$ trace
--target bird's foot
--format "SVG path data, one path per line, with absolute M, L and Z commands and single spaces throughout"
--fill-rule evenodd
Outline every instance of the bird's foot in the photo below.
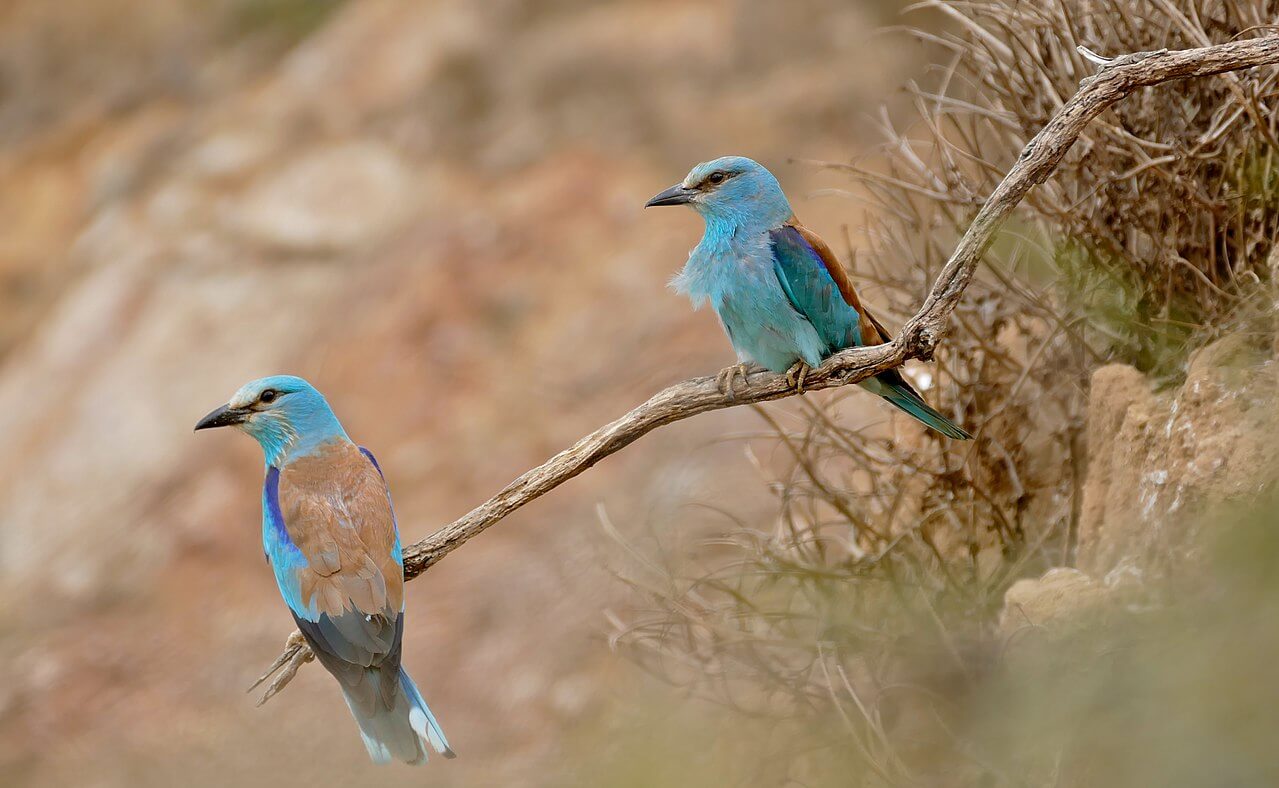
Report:
M 718 389 L 722 393 L 730 400 L 735 399 L 734 382 L 737 377 L 740 376 L 744 384 L 748 384 L 747 374 L 748 366 L 745 361 L 722 369 L 717 375 L 716 379 Z
M 797 393 L 804 394 L 804 386 L 807 375 L 811 372 L 811 367 L 802 360 L 797 362 L 788 369 L 786 373 L 786 378 L 788 385 L 796 389 Z

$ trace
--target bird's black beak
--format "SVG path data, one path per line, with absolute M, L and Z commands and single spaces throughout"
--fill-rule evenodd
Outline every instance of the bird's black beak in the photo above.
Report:
M 248 415 L 248 411 L 224 405 L 209 413 L 198 422 L 194 429 L 199 430 L 236 425 L 244 422 Z
M 681 205 L 689 203 L 698 193 L 697 189 L 684 187 L 683 184 L 677 184 L 655 196 L 646 203 L 644 207 Z

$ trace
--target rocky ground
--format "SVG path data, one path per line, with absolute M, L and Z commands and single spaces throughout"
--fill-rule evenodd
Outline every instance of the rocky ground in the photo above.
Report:
M 1259 345 L 1254 338 L 1236 334 L 1201 349 L 1189 360 L 1186 379 L 1174 388 L 1160 391 L 1136 369 L 1120 364 L 1105 365 L 1092 375 L 1087 430 L 1088 469 L 1080 513 L 1076 568 L 1054 568 L 1041 578 L 1021 580 L 1007 592 L 1000 628 L 1012 638 L 1031 628 L 1055 629 L 1092 614 L 1106 598 L 1123 603 L 1125 594 L 1164 583 L 1196 564 L 1203 549 L 1223 537 L 1215 529 L 1236 527 L 1251 505 L 1273 487 L 1279 454 L 1274 441 L 1279 425 L 1273 406 L 1279 384 L 1272 348 Z

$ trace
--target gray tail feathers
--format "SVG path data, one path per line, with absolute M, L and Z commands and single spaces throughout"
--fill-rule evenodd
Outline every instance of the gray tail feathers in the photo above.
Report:
M 364 743 L 372 760 L 380 764 L 397 760 L 416 765 L 428 761 L 427 745 L 446 758 L 452 758 L 456 755 L 450 748 L 441 728 L 409 675 L 397 666 L 366 667 L 366 682 L 373 687 L 383 685 L 382 671 L 398 671 L 398 687 L 391 693 L 363 693 L 360 687 L 342 687 L 349 707 L 359 726 Z
M 881 396 L 887 401 L 930 428 L 947 437 L 958 440 L 968 440 L 972 438 L 970 434 L 931 407 L 906 383 L 894 384 L 875 377 L 861 383 L 866 388 Z

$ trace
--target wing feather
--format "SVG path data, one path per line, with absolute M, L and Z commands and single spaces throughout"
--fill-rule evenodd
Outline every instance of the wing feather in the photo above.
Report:
M 858 296 L 847 272 L 824 240 L 793 217 L 771 234 L 778 276 L 791 303 L 812 322 L 827 343 L 829 353 L 851 346 L 867 346 L 889 342 L 893 336 L 873 315 Z M 924 401 L 896 368 L 875 376 L 881 381 L 910 393 L 917 399 Z M 839 298 L 831 298 L 836 291 Z
M 269 526 L 264 537 L 280 588 L 302 631 L 325 664 L 336 675 L 351 667 L 381 666 L 398 657 L 403 605 L 403 570 L 394 515 L 385 481 L 371 455 L 345 441 L 335 442 L 278 470 L 270 469 L 267 480 L 266 507 Z M 348 678 L 358 686 L 361 674 L 353 673 Z M 373 696 L 385 693 L 385 688 L 370 688 Z
M 780 274 L 784 279 L 787 292 L 795 306 L 821 329 L 824 323 L 826 330 L 822 332 L 831 352 L 854 345 L 874 345 L 889 341 L 891 336 L 860 299 L 846 270 L 825 241 L 793 217 L 771 234 Z
M 287 536 L 309 562 L 299 573 L 303 600 L 310 604 L 313 597 L 316 611 L 335 616 L 350 610 L 368 615 L 400 610 L 402 603 L 402 568 L 392 559 L 397 540 L 395 523 L 387 486 L 379 470 L 354 444 L 335 441 L 312 454 L 294 461 L 280 472 L 279 499 Z M 376 585 L 368 582 L 376 576 L 381 580 Z

